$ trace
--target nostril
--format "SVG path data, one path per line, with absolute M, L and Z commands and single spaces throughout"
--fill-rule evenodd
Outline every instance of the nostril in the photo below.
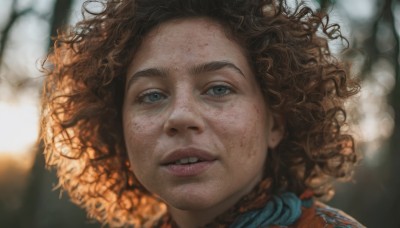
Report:
M 172 136 L 173 136 L 179 133 L 180 132 L 186 132 L 187 130 L 192 131 L 200 131 L 200 128 L 196 126 L 188 126 L 186 129 L 186 130 L 173 127 L 172 127 L 168 129 L 168 134 Z
M 193 130 L 197 130 L 195 131 L 199 130 L 199 127 L 195 126 L 189 126 L 188 129 Z
M 173 135 L 177 134 L 178 133 L 178 129 L 174 128 L 170 128 L 169 131 L 170 134 Z

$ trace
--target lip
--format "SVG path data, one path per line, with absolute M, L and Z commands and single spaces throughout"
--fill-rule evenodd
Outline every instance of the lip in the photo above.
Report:
M 191 177 L 196 176 L 201 174 L 210 168 L 214 164 L 217 159 L 217 157 L 206 151 L 200 149 L 190 148 L 183 149 L 179 149 L 174 151 L 170 153 L 161 161 L 161 165 L 164 171 L 173 176 L 182 178 L 183 177 Z M 200 161 L 195 163 L 181 164 L 176 164 L 176 160 L 177 161 L 184 158 L 188 158 L 191 157 L 197 157 Z
M 194 148 L 181 148 L 183 149 L 178 149 L 173 151 L 170 153 L 168 153 L 166 157 L 161 160 L 161 165 L 164 166 L 169 165 L 176 162 L 177 161 L 184 158 L 195 157 L 199 158 L 200 160 L 204 162 L 208 162 L 213 161 L 217 159 L 216 156 L 215 156 L 208 152 L 200 149 Z

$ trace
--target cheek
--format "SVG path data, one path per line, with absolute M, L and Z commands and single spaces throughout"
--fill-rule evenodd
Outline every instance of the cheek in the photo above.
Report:
M 148 164 L 149 161 L 151 161 L 153 153 L 150 153 L 154 150 L 156 138 L 155 137 L 156 135 L 154 131 L 154 120 L 147 118 L 136 118 L 131 115 L 124 115 L 123 123 L 124 131 L 125 142 L 128 156 L 135 172 L 137 169 L 143 165 Z
M 148 141 L 145 139 L 152 140 L 156 135 L 157 131 L 160 127 L 160 116 L 154 115 L 147 115 L 140 113 L 135 112 L 135 110 L 129 110 L 129 108 L 123 109 L 123 124 L 125 139 L 128 145 L 133 142 L 135 142 L 139 145 Z
M 221 137 L 226 150 L 226 154 L 224 162 L 224 166 L 235 179 L 234 183 L 230 186 L 231 188 L 242 187 L 249 185 L 259 180 L 263 177 L 263 173 L 266 162 L 267 150 L 267 139 L 265 124 L 265 116 L 261 116 L 265 114 L 261 109 L 254 106 L 250 106 L 236 110 L 231 116 L 233 120 L 226 120 L 227 125 L 224 126 L 225 130 L 226 134 Z
M 267 114 L 264 108 L 259 105 L 251 104 L 253 105 L 241 106 L 237 105 L 223 114 L 220 113 L 216 116 L 220 117 L 216 120 L 219 124 L 215 123 L 214 126 L 217 126 L 220 137 L 224 142 L 224 144 L 228 152 L 231 151 L 235 156 L 239 157 L 238 162 L 245 162 L 240 158 L 255 159 L 264 158 L 267 151 L 267 137 L 268 139 L 267 130 Z M 234 108 L 236 107 L 242 107 L 240 108 Z
M 267 155 L 268 150 L 267 143 L 267 138 L 264 115 L 263 117 L 262 114 L 264 112 L 257 112 L 256 109 L 252 109 L 252 111 L 248 110 L 244 115 L 243 120 L 237 120 L 248 123 L 241 126 L 241 136 L 238 140 L 238 148 L 237 155 L 238 167 L 242 167 L 243 178 L 248 178 L 253 179 L 262 177 Z

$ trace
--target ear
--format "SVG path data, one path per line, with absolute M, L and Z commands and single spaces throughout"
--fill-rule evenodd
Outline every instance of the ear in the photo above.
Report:
M 285 131 L 283 118 L 282 117 L 277 115 L 271 114 L 270 117 L 268 136 L 267 142 L 268 148 L 274 148 L 279 144 L 283 137 Z

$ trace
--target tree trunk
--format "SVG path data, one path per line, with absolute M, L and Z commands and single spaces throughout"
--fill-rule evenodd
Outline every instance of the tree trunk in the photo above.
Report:
M 37 216 L 40 212 L 41 207 L 39 205 L 43 203 L 45 193 L 51 192 L 51 186 L 47 183 L 55 182 L 56 178 L 54 172 L 49 172 L 45 170 L 45 162 L 43 154 L 44 147 L 43 146 L 43 141 L 40 142 L 36 152 L 34 163 L 31 170 L 22 204 L 21 210 L 18 216 L 20 218 L 15 220 L 17 224 L 12 227 L 38 227 L 38 221 L 44 219 Z M 49 34 L 53 38 L 57 36 L 57 29 L 67 23 L 73 1 L 71 0 L 56 0 L 53 9 Z M 48 48 L 52 47 L 54 42 L 53 40 L 49 40 Z M 43 191 L 46 187 L 48 191 Z

